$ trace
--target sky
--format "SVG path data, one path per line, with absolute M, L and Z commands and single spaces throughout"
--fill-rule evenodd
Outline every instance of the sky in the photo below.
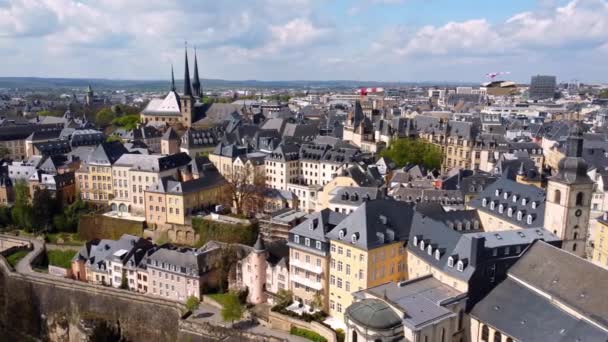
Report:
M 533 74 L 558 75 L 558 81 L 605 82 L 608 74 L 608 0 L 252 0 L 0 0 L 0 76 L 136 79 L 169 79 L 171 64 L 175 66 L 176 78 L 183 78 L 184 47 L 187 42 L 191 59 L 196 46 L 201 78 L 236 80 L 309 80 L 410 81 L 450 81 L 483 82 L 487 72 L 510 72 L 505 78 L 520 82 L 527 82 Z

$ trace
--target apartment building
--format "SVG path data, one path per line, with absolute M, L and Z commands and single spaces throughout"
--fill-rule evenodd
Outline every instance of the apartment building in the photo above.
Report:
M 329 312 L 329 280 L 330 270 L 329 266 L 330 254 L 330 241 L 326 238 L 327 234 L 337 226 L 346 216 L 328 209 L 325 209 L 308 215 L 304 221 L 289 231 L 288 240 L 290 264 L 290 287 L 294 295 L 294 299 L 308 307 L 320 298 L 322 303 L 321 310 Z
M 126 148 L 119 142 L 116 141 L 112 142 L 105 142 L 99 145 L 82 161 L 80 169 L 75 172 L 77 189 L 83 199 L 89 201 L 100 203 L 106 203 L 114 198 L 114 192 L 112 166 L 123 154 L 127 153 Z
M 352 304 L 353 300 L 351 293 L 392 281 L 401 281 L 407 279 L 406 251 L 405 246 L 409 236 L 414 209 L 412 205 L 401 202 L 389 200 L 379 200 L 364 203 L 326 235 L 330 242 L 329 315 L 342 322 L 346 308 Z
M 605 268 L 608 268 L 608 213 L 604 213 L 599 217 L 597 218 L 596 233 L 595 231 L 593 250 L 592 254 L 590 258 L 592 262 Z
M 171 176 L 159 178 L 156 182 L 144 190 L 144 195 L 146 201 L 145 210 L 145 216 L 148 224 L 155 227 L 160 225 L 175 224 L 183 225 L 189 222 L 189 218 L 191 214 L 197 211 L 219 203 L 222 197 L 222 190 L 226 185 L 226 181 L 212 165 L 208 164 L 196 172 L 196 178 L 193 178 L 189 175 L 185 173 L 180 173 L 179 177 L 175 177 Z
M 180 153 L 166 156 L 157 155 L 125 154 L 118 159 L 112 166 L 112 170 L 114 193 L 113 199 L 109 202 L 113 211 L 126 212 L 138 216 L 144 216 L 146 203 L 145 195 L 145 191 L 164 177 L 177 176 L 179 169 L 184 167 L 191 162 L 191 158 L 185 153 Z

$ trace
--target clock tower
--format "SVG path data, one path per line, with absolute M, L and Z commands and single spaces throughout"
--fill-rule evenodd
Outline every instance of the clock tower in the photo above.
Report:
M 590 204 L 594 184 L 587 174 L 587 165 L 582 157 L 583 143 L 582 130 L 576 123 L 571 130 L 566 143 L 566 156 L 559 162 L 557 174 L 549 179 L 547 190 L 544 224 L 546 229 L 556 234 L 562 241 L 562 249 L 572 253 L 584 257 L 590 216 Z

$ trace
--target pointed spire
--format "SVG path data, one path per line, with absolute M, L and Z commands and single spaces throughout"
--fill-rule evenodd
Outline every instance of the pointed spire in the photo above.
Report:
M 174 71 L 173 64 L 171 64 L 171 91 L 175 92 L 176 91 L 174 75 Z
M 262 252 L 260 251 L 265 251 L 265 245 L 262 236 L 262 234 L 258 234 L 257 240 L 256 241 L 253 247 L 255 251 Z
M 184 84 L 184 88 L 183 92 L 184 96 L 192 96 L 192 92 L 190 78 L 189 67 L 188 60 L 187 47 L 187 43 L 186 41 L 185 52 L 185 63 Z
M 196 46 L 194 49 L 194 59 L 195 57 L 194 64 L 194 76 L 193 74 L 194 79 L 192 85 L 193 90 L 196 97 L 201 97 L 202 94 L 201 89 L 201 84 L 200 82 L 198 68 L 197 57 Z

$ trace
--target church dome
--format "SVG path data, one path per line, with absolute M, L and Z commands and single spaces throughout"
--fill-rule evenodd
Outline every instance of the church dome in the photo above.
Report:
M 381 300 L 377 299 L 364 299 L 349 306 L 346 311 L 346 315 L 352 320 L 361 326 L 372 329 L 385 330 L 397 327 L 402 324 L 402 320 L 391 307 Z

